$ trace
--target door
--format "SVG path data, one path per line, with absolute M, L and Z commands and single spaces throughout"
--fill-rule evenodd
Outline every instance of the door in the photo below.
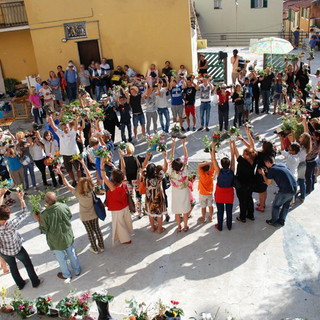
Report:
M 89 40 L 85 41 L 81 41 L 77 42 L 79 55 L 80 63 L 85 65 L 86 69 L 90 64 L 92 60 L 93 60 L 100 63 L 100 56 L 98 40 Z

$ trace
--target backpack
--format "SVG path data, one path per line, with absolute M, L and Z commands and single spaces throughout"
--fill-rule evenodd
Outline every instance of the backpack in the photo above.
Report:
M 234 187 L 234 173 L 232 170 L 228 169 L 222 169 L 221 168 L 220 173 L 217 179 L 217 185 L 222 188 Z

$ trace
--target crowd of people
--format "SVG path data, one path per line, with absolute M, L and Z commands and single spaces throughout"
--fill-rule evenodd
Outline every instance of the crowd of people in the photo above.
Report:
M 240 213 L 236 219 L 242 223 L 255 219 L 255 211 L 264 212 L 269 185 L 274 181 L 279 189 L 273 202 L 271 219 L 265 221 L 275 227 L 284 226 L 290 206 L 295 201 L 303 202 L 306 196 L 314 190 L 320 149 L 320 120 L 319 115 L 320 71 L 314 76 L 310 75 L 310 68 L 302 63 L 287 63 L 284 72 L 275 72 L 270 68 L 266 68 L 259 74 L 254 65 L 243 65 L 236 49 L 231 60 L 234 85 L 215 84 L 207 74 L 208 64 L 204 56 L 200 56 L 198 76 L 190 76 L 183 65 L 177 73 L 167 60 L 160 76 L 155 65 L 151 65 L 146 75 L 137 74 L 127 65 L 123 67 L 118 66 L 111 76 L 109 63 L 104 59 L 99 63 L 93 61 L 87 69 L 81 64 L 78 71 L 71 60 L 66 71 L 59 65 L 57 74 L 51 70 L 48 81 L 37 80 L 37 86 L 30 88 L 30 101 L 35 122 L 32 130 L 13 134 L 9 131 L 0 131 L 0 174 L 3 181 L 11 179 L 13 185 L 20 188 L 18 194 L 23 210 L 22 214 L 12 218 L 10 214 L 10 207 L 15 201 L 10 196 L 11 190 L 4 186 L 0 190 L 0 255 L 3 272 L 9 272 L 7 264 L 18 287 L 22 290 L 26 282 L 21 278 L 15 258 L 21 260 L 25 265 L 33 286 L 37 287 L 42 281 L 35 273 L 28 254 L 22 245 L 22 240 L 17 227 L 27 216 L 27 209 L 23 198 L 30 188 L 40 189 L 35 177 L 34 165 L 39 169 L 44 187 L 50 187 L 45 170 L 49 170 L 52 186 L 58 188 L 64 185 L 79 201 L 79 216 L 88 235 L 90 250 L 94 255 L 104 252 L 104 242 L 94 201 L 95 194 L 105 195 L 104 204 L 112 214 L 112 243 L 132 244 L 132 212 L 136 210 L 138 218 L 148 214 L 151 232 L 165 233 L 164 222 L 169 222 L 173 213 L 177 226 L 177 232 L 188 232 L 190 219 L 195 203 L 193 184 L 198 176 L 199 203 L 201 208 L 200 223 L 213 222 L 214 204 L 217 208 L 217 221 L 214 225 L 218 231 L 222 232 L 225 211 L 227 229 L 231 231 L 234 197 L 236 193 L 240 206 Z M 81 266 L 74 247 L 74 236 L 70 221 L 72 216 L 68 205 L 58 202 L 54 192 L 48 191 L 45 197 L 46 209 L 40 214 L 34 214 L 41 232 L 46 235 L 48 245 L 55 255 L 61 270 L 57 275 L 61 279 L 70 280 L 73 276 L 67 263 L 68 258 L 75 275 L 81 274 Z M 262 148 L 258 151 L 249 122 L 250 112 L 260 113 L 259 99 L 262 95 L 263 105 L 262 112 L 269 113 L 271 92 L 276 112 L 283 112 L 278 107 L 284 102 L 293 110 L 305 107 L 309 102 L 308 113 L 309 117 L 296 113 L 304 129 L 298 137 L 294 131 L 286 130 L 278 132 L 285 164 L 275 163 L 276 150 L 273 141 L 263 141 Z M 220 131 L 229 132 L 229 108 L 230 98 L 235 106 L 233 127 L 244 127 L 245 135 L 231 136 L 229 143 L 230 155 L 218 160 L 216 156 L 217 141 L 213 140 L 209 148 L 210 160 L 199 164 L 196 174 L 188 171 L 188 152 L 186 131 L 210 131 L 209 125 L 213 101 L 217 105 Z M 149 145 L 143 155 L 135 155 L 135 143 L 152 133 L 157 134 L 171 147 L 161 149 L 163 160 L 161 165 L 152 162 L 152 153 Z M 65 91 L 71 104 L 78 97 L 78 110 L 72 118 L 65 117 L 66 108 L 63 104 Z M 197 93 L 200 99 L 200 127 L 197 128 L 196 109 L 195 105 Z M 90 117 L 90 108 L 101 110 L 103 117 L 94 118 Z M 181 142 L 183 157 L 175 157 L 176 146 Z M 259 193 L 259 203 L 254 207 L 253 193 Z M 117 126 L 121 132 L 121 142 L 115 141 Z M 246 148 L 240 153 L 236 141 L 241 141 Z M 177 132 L 169 139 L 169 128 L 173 126 Z M 119 165 L 114 162 L 116 148 L 119 155 Z M 169 187 L 172 193 L 170 207 L 167 195 Z M 312 93 L 307 87 L 310 80 L 313 86 Z M 131 201 L 136 209 L 131 209 Z M 171 123 L 169 108 L 172 114 Z

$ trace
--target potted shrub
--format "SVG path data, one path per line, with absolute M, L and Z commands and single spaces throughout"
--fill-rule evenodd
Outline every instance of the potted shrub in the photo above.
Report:
M 92 293 L 92 298 L 96 303 L 98 309 L 99 315 L 98 320 L 107 320 L 112 319 L 112 318 L 109 312 L 109 302 L 113 301 L 114 297 L 115 296 L 108 295 L 108 291 L 105 289 Z
M 0 306 L 0 311 L 4 313 L 10 313 L 14 311 L 14 310 L 10 305 L 6 303 L 7 289 L 3 286 L 0 293 L 2 302 Z
M 50 297 L 39 297 L 35 299 L 35 304 L 37 311 L 37 313 L 41 315 L 45 315 L 49 313 L 50 308 L 52 305 L 52 298 Z

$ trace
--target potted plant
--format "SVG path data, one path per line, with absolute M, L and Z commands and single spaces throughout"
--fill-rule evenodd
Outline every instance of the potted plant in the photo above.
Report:
M 127 147 L 126 143 L 122 141 L 122 142 L 119 143 L 118 148 L 123 151 L 125 151 Z
M 15 89 L 15 85 L 19 84 L 19 81 L 17 79 L 11 78 L 5 78 L 4 81 L 5 89 L 7 93 L 8 93 L 10 97 L 13 97 L 14 95 Z
M 0 311 L 4 313 L 10 313 L 14 311 L 14 310 L 10 305 L 6 303 L 7 289 L 3 286 L 0 292 L 2 302 L 0 306 Z
M 17 310 L 17 314 L 23 319 L 30 317 L 36 313 L 36 311 L 34 307 L 34 301 L 32 300 L 22 300 L 18 306 L 16 312 Z
M 114 297 L 115 296 L 108 295 L 108 291 L 105 289 L 103 289 L 99 291 L 93 293 L 92 296 L 93 301 L 95 301 L 98 309 L 99 315 L 98 320 L 107 320 L 112 319 L 112 318 L 109 312 L 109 302 L 113 301 Z
M 61 299 L 56 306 L 56 308 L 59 312 L 59 317 L 69 319 L 74 313 L 77 308 L 77 299 L 74 297 L 66 297 L 62 299 Z
M 42 209 L 41 201 L 43 200 L 43 196 L 40 194 L 37 194 L 33 195 L 29 195 L 28 199 L 31 206 L 31 213 L 38 215 L 41 213 Z
M 135 299 L 135 298 L 130 299 L 132 300 L 128 300 L 124 301 L 128 304 L 128 308 L 130 309 L 129 316 L 129 320 L 148 320 L 148 312 L 147 314 L 148 308 L 144 302 L 138 304 L 138 303 Z
M 158 135 L 148 135 L 146 138 L 146 142 L 148 143 L 148 147 L 147 152 L 155 152 L 157 151 L 157 147 L 160 141 L 160 139 Z
M 77 305 L 76 314 L 83 317 L 84 318 L 89 316 L 89 299 L 92 298 L 88 291 L 87 292 L 80 295 L 77 300 Z
M 45 315 L 49 313 L 50 308 L 52 305 L 52 298 L 50 297 L 37 297 L 35 301 L 35 305 L 38 313 L 41 315 Z
M 171 300 L 171 307 L 165 313 L 166 319 L 171 320 L 180 320 L 184 313 L 182 309 L 178 307 L 179 303 L 178 301 Z

